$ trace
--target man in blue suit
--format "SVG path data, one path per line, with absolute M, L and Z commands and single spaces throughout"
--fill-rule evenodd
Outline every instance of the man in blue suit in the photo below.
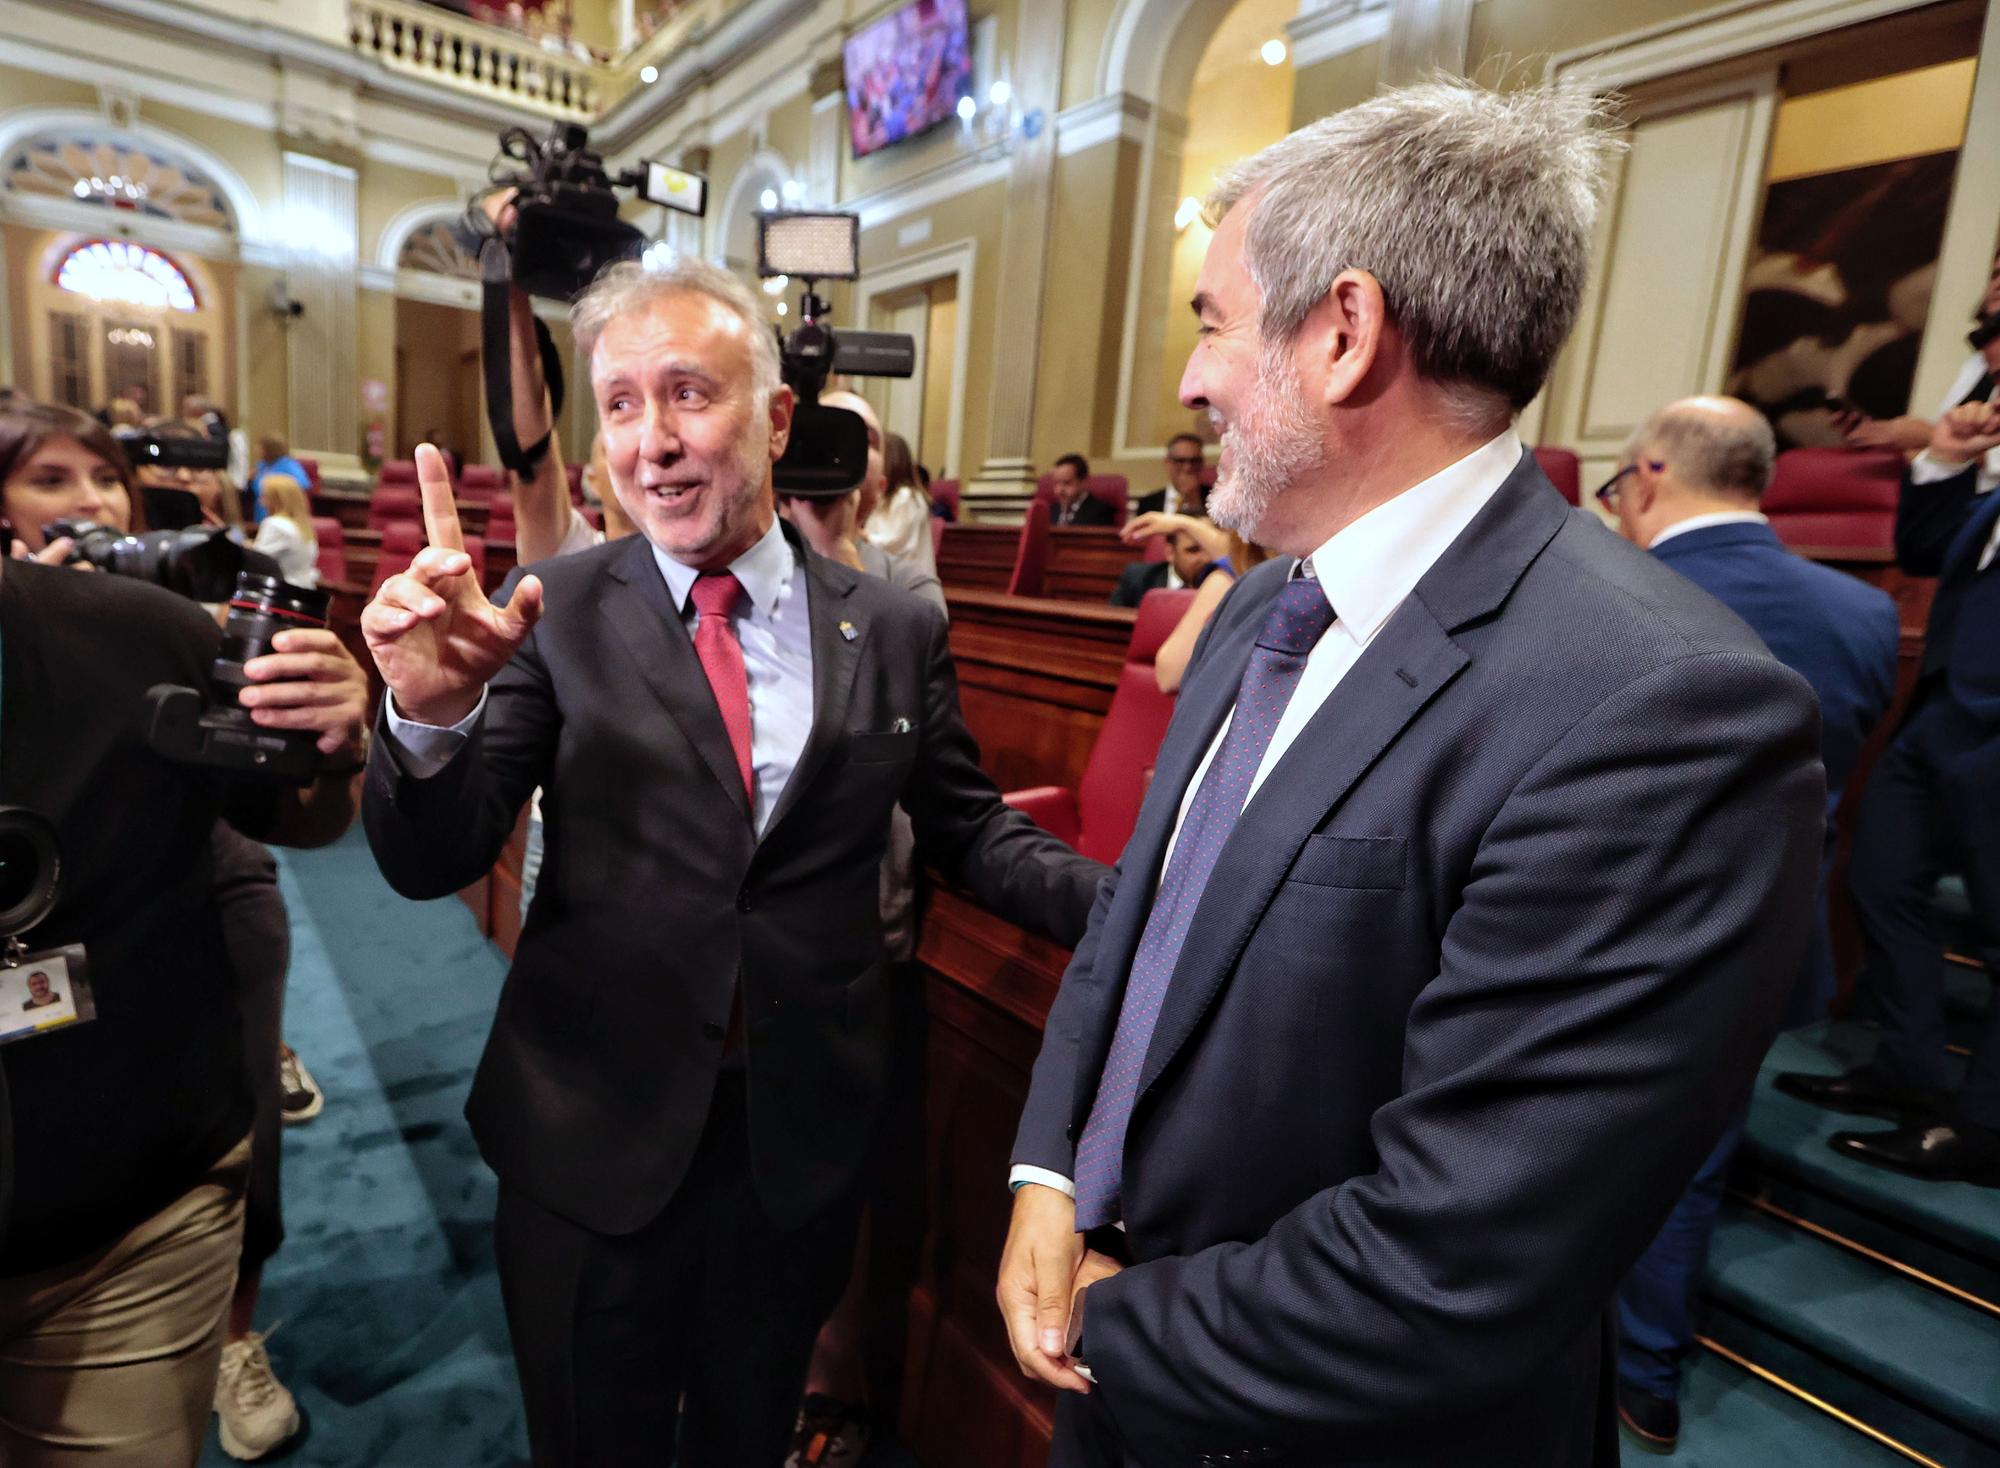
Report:
M 1897 562 L 1911 574 L 1938 577 L 1917 685 L 1897 736 L 1871 773 L 1863 800 L 1848 880 L 1868 951 L 1864 982 L 1881 1024 L 1880 1044 L 1869 1063 L 1836 1077 L 1788 1073 L 1777 1080 L 1781 1089 L 1834 1110 L 1891 1117 L 1900 1124 L 1887 1131 L 1837 1133 L 1830 1145 L 1856 1160 L 1925 1178 L 2000 1186 L 2000 1003 L 1993 1003 L 1955 1098 L 1947 1090 L 1941 944 L 1932 904 L 1937 879 L 1950 870 L 1962 875 L 1971 906 L 1971 946 L 1990 972 L 2000 973 L 2000 493 L 1979 491 L 1979 464 L 2000 442 L 2000 405 L 1977 401 L 1948 411 L 1906 476 L 1896 515 Z M 1987 317 L 1974 340 L 1991 367 L 2000 367 L 2000 318 Z
M 1697 396 L 1665 407 L 1632 435 L 1618 473 L 1598 492 L 1626 535 L 1742 617 L 1777 658 L 1807 678 L 1819 700 L 1829 831 L 1839 800 L 1866 741 L 1892 701 L 1900 624 L 1892 598 L 1855 578 L 1794 555 L 1783 546 L 1756 505 L 1771 479 L 1775 450 L 1773 431 L 1760 413 L 1734 398 Z M 1680 1365 L 1695 1343 L 1694 1303 L 1729 1165 L 1743 1129 L 1739 1112 L 1700 1169 L 1658 1235 L 1619 1287 L 1618 1409 L 1621 1423 L 1651 1447 L 1670 1450 L 1677 1439 Z M 1826 1012 L 1833 982 L 1823 880 L 1812 946 L 1793 991 L 1784 1023 L 1805 1024 Z
M 1013 1154 L 1014 1211 L 997 1290 L 1018 1364 L 1060 1388 L 1056 1468 L 1244 1463 L 1609 1468 L 1617 1462 L 1609 1309 L 1614 1291 L 1745 1097 L 1809 938 L 1825 800 L 1811 690 L 1709 596 L 1561 502 L 1513 429 L 1573 323 L 1585 278 L 1605 136 L 1584 93 L 1434 84 L 1386 93 L 1299 131 L 1225 175 L 1194 303 L 1201 327 L 1180 396 L 1223 429 L 1211 518 L 1275 552 L 1234 586 L 1199 641 L 1143 809 L 1051 1009 Z

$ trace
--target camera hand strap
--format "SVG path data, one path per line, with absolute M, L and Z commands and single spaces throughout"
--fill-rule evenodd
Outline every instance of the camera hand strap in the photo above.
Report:
M 479 251 L 482 286 L 481 334 L 483 374 L 489 421 L 502 466 L 524 476 L 531 475 L 548 453 L 553 434 L 553 422 L 564 404 L 565 385 L 560 358 L 546 325 L 538 316 L 532 320 L 550 402 L 551 430 L 525 449 L 521 446 L 513 423 L 510 323 L 512 280 L 511 252 L 499 235 L 488 235 Z

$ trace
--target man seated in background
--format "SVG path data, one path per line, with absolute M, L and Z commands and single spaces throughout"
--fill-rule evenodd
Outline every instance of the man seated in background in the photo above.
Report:
M 1174 435 L 1167 446 L 1166 463 L 1168 481 L 1165 486 L 1138 498 L 1133 507 L 1133 514 L 1157 512 L 1204 515 L 1206 492 L 1200 479 L 1205 462 L 1202 440 L 1192 432 Z
M 1058 458 L 1052 471 L 1054 502 L 1051 513 L 1051 524 L 1059 526 L 1111 526 L 1116 516 L 1110 505 L 1090 494 L 1085 483 L 1090 473 L 1088 462 L 1081 454 L 1070 453 Z
M 1910 575 L 1939 577 L 1925 636 L 1923 659 L 1907 712 L 1891 744 L 1872 770 L 1860 811 L 1848 881 L 1866 947 L 1862 982 L 1882 1031 L 1872 1060 L 1838 1077 L 1789 1072 L 1777 1078 L 1780 1089 L 1831 1110 L 1889 1117 L 1900 1124 L 1886 1131 L 1836 1133 L 1829 1145 L 1857 1160 L 1926 1178 L 2000 1186 L 2000 1003 L 1991 1004 L 1956 1097 L 1949 1095 L 1941 939 L 1934 904 L 1937 881 L 1948 872 L 1962 876 L 1970 903 L 1969 943 L 1990 974 L 2000 972 L 2000 637 L 2000 495 L 1980 492 L 1986 456 L 2000 446 L 2000 405 L 1980 401 L 1953 408 L 1938 422 L 1929 447 L 1907 470 L 1897 511 L 1895 540 L 1898 564 Z M 2000 362 L 2000 338 L 1982 344 L 1990 370 Z
M 1794 555 L 1781 543 L 1756 505 L 1771 481 L 1776 445 L 1772 428 L 1758 411 L 1731 397 L 1697 397 L 1670 404 L 1641 426 L 1628 443 L 1620 470 L 1598 493 L 1626 536 L 1709 593 L 1749 624 L 1775 656 L 1808 679 L 1821 705 L 1821 754 L 1827 772 L 1828 836 L 1814 939 L 1782 1023 L 1789 1027 L 1822 1017 L 1832 996 L 1832 966 L 1826 923 L 1825 876 L 1832 855 L 1833 815 L 1863 747 L 1893 698 L 1899 627 L 1895 604 L 1886 594 L 1850 576 Z M 1733 1119 L 1654 1240 L 1619 1287 L 1618 1413 L 1625 1427 L 1653 1448 L 1671 1450 L 1677 1438 L 1681 1363 L 1695 1345 L 1693 1309 L 1729 1166 L 1742 1134 L 1744 1113 Z
M 1173 529 L 1165 533 L 1167 556 L 1162 560 L 1136 562 L 1124 568 L 1118 584 L 1110 595 L 1110 605 L 1136 608 L 1147 592 L 1156 589 L 1196 588 L 1214 566 L 1214 560 L 1199 540 L 1185 530 Z

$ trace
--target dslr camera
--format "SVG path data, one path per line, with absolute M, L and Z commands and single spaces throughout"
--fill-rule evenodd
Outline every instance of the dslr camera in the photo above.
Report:
M 494 188 L 515 188 L 516 219 L 509 230 L 499 233 L 475 196 L 452 231 L 457 242 L 477 259 L 489 240 L 497 239 L 511 259 L 511 280 L 530 294 L 567 303 L 610 262 L 638 257 L 646 242 L 640 230 L 618 218 L 620 188 L 648 202 L 698 216 L 705 211 L 705 181 L 699 176 L 648 160 L 614 175 L 606 169 L 602 156 L 588 147 L 588 129 L 576 123 L 556 123 L 546 137 L 538 140 L 526 128 L 511 125 L 499 134 L 500 153 L 489 174 Z
M 798 277 L 805 283 L 799 306 L 800 326 L 779 338 L 783 380 L 798 397 L 786 449 L 774 467 L 774 485 L 779 492 L 806 498 L 833 498 L 853 490 L 867 476 L 867 425 L 856 412 L 820 405 L 819 398 L 830 375 L 909 378 L 915 369 L 915 343 L 907 334 L 844 329 L 836 333 L 826 322 L 831 308 L 815 291 L 820 280 L 857 278 L 859 217 L 851 212 L 763 211 L 758 216 L 758 273 L 763 278 Z

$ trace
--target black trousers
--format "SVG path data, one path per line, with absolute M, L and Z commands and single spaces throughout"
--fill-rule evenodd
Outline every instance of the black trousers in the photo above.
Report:
M 813 1342 L 843 1288 L 859 1215 L 858 1197 L 845 1198 L 802 1229 L 781 1232 L 766 1217 L 750 1176 L 743 1074 L 724 1072 L 690 1172 L 661 1216 L 630 1236 L 598 1235 L 549 1211 L 503 1183 L 495 1232 L 497 1260 L 536 1468 L 780 1468 L 787 1451 Z
M 1971 944 L 1990 972 L 2000 973 L 2000 732 L 1977 725 L 1938 688 L 1918 704 L 1872 771 L 1863 799 L 1848 880 L 1866 946 L 1865 988 L 1883 1028 L 1874 1064 L 1906 1085 L 1943 1089 L 1946 1084 L 1946 1019 L 1943 999 L 1942 952 L 1932 900 L 1938 877 L 1950 871 L 1963 876 L 1971 906 Z M 1993 1003 L 1954 1107 L 1957 1122 L 2000 1130 L 2000 1003 Z
M 270 850 L 218 821 L 211 836 L 215 899 L 223 917 L 224 937 L 234 977 L 244 1045 L 246 1072 L 253 1098 L 252 1156 L 245 1203 L 244 1259 L 247 1266 L 259 1266 L 276 1253 L 284 1238 L 281 1189 L 282 1127 L 279 1063 L 283 1012 L 290 956 L 289 922 Z

